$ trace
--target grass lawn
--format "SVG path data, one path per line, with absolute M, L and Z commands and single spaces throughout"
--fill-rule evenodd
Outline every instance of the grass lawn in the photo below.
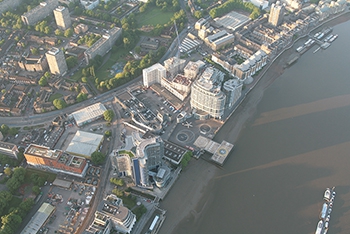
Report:
M 51 95 L 49 99 L 49 102 L 52 102 L 53 100 L 61 98 L 63 95 L 59 93 L 54 93 L 56 94 Z
M 96 72 L 95 70 L 96 77 L 100 79 L 101 80 L 107 80 L 111 78 L 110 75 L 109 69 L 117 62 L 126 62 L 126 60 L 124 58 L 127 56 L 129 56 L 129 51 L 122 47 L 122 46 L 118 46 L 118 51 L 114 53 L 111 53 L 109 58 Z
M 26 171 L 25 177 L 27 182 L 30 182 L 31 178 L 29 177 L 34 173 L 35 173 L 42 177 L 46 178 L 47 181 L 52 182 L 56 179 L 56 174 L 50 172 L 38 170 L 30 168 L 27 168 Z
M 136 206 L 136 198 L 134 197 L 130 198 L 126 196 L 124 196 L 122 197 L 123 203 L 123 205 L 128 208 L 131 209 Z
M 75 80 L 73 81 L 78 82 L 81 78 L 83 76 L 82 73 L 82 69 L 79 69 L 79 70 L 75 72 L 75 74 L 68 79 L 68 83 L 69 82 L 72 80 Z
M 152 25 L 156 26 L 158 24 L 162 25 L 167 23 L 169 22 L 171 17 L 173 16 L 174 12 L 165 12 L 161 11 L 161 9 L 153 7 L 148 9 L 144 12 L 136 15 L 136 19 L 138 23 L 138 26 L 141 27 L 145 25 Z

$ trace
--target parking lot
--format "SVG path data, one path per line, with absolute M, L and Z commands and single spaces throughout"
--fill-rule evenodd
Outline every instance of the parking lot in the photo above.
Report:
M 56 209 L 52 217 L 46 225 L 46 228 L 48 228 L 48 234 L 61 233 L 75 233 L 78 229 L 84 220 L 89 209 L 89 204 L 96 189 L 96 187 L 92 186 L 86 186 L 83 184 L 73 183 L 72 188 L 70 189 L 65 189 L 58 187 L 53 186 L 47 198 L 46 197 L 46 202 L 50 203 L 54 205 Z

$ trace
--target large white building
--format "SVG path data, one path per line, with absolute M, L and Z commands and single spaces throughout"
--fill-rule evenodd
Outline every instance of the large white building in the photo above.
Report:
M 172 57 L 164 61 L 164 66 L 158 63 L 151 66 L 151 67 L 143 69 L 143 84 L 145 87 L 149 87 L 153 84 L 159 83 L 161 86 L 165 88 L 175 96 L 182 101 L 187 97 L 190 91 L 190 87 L 192 82 L 189 78 L 180 74 L 183 70 L 187 61 L 176 57 Z
M 162 165 L 162 159 L 164 155 L 164 143 L 159 136 L 145 139 L 141 137 L 139 132 L 133 132 L 130 138 L 132 140 L 132 144 L 128 147 L 136 150 L 131 151 L 131 149 L 123 149 L 118 151 L 116 158 L 116 162 L 117 170 L 120 176 L 128 176 L 133 178 L 135 185 L 144 188 L 148 188 L 152 187 L 149 178 L 150 170 L 155 170 Z
M 199 110 L 203 111 L 207 113 L 212 117 L 216 118 L 220 118 L 224 115 L 226 96 L 221 90 L 221 86 L 224 78 L 224 73 L 212 67 L 208 67 L 203 73 L 198 80 L 197 80 L 192 84 L 191 93 L 191 101 L 190 101 L 192 109 Z
M 234 31 L 250 21 L 250 18 L 242 14 L 238 13 L 234 11 L 231 11 L 231 12 L 225 15 L 220 18 L 215 18 L 214 21 L 218 24 L 230 30 Z
M 143 69 L 143 84 L 145 87 L 149 87 L 153 84 L 156 83 L 160 83 L 162 78 L 165 77 L 166 77 L 166 70 L 164 66 L 158 63 L 156 63 L 150 67 Z
M 90 157 L 92 153 L 98 150 L 101 144 L 103 139 L 103 135 L 78 130 L 65 151 L 75 155 L 86 157 Z
M 72 114 L 69 115 L 69 118 L 74 118 L 75 122 L 76 122 L 77 126 L 81 126 L 92 122 L 98 119 L 103 117 L 103 113 L 107 110 L 105 106 L 101 103 L 96 103 L 87 107 L 72 113 Z
M 136 222 L 136 215 L 132 213 L 129 209 L 124 206 L 122 200 L 115 195 L 111 194 L 106 197 L 105 199 L 100 202 L 95 213 L 94 222 L 93 220 L 93 225 L 100 226 L 106 226 L 107 222 L 112 222 L 114 229 L 122 233 L 130 233 L 133 227 Z

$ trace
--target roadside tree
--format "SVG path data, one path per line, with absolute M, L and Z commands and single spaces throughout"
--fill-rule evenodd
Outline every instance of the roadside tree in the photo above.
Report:
M 110 123 L 110 121 L 111 123 L 114 117 L 114 112 L 111 110 L 106 110 L 103 114 L 105 120 Z
M 37 187 L 36 185 L 32 187 L 32 192 L 36 195 L 38 195 L 40 193 L 40 189 L 38 185 Z
M 93 164 L 99 165 L 103 164 L 106 158 L 106 155 L 100 152 L 96 151 L 92 153 L 91 156 L 91 160 Z
M 11 168 L 9 167 L 5 168 L 4 171 L 5 175 L 10 176 L 11 176 L 12 172 Z
M 53 102 L 53 104 L 56 108 L 60 110 L 61 109 L 65 108 L 66 106 L 66 104 L 64 100 L 60 99 L 55 99 Z

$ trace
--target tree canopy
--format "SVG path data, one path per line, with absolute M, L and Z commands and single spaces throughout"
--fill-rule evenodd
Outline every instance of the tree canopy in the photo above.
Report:
M 233 10 L 242 10 L 247 11 L 251 13 L 250 18 L 255 19 L 260 15 L 260 9 L 250 2 L 244 2 L 241 0 L 229 0 L 223 4 L 210 10 L 209 14 L 213 19 L 217 17 L 219 17 Z
M 108 122 L 112 122 L 113 118 L 114 118 L 114 114 L 113 110 L 107 110 L 103 113 L 104 119 Z
M 59 110 L 65 108 L 67 105 L 65 101 L 61 99 L 57 99 L 53 100 L 53 105 Z
M 25 168 L 20 167 L 16 167 L 13 171 L 11 178 L 6 182 L 6 185 L 11 192 L 13 193 L 21 186 L 24 181 L 25 177 Z
M 99 165 L 103 164 L 106 158 L 106 155 L 100 152 L 96 151 L 92 153 L 91 156 L 91 160 L 93 163 L 94 164 Z

